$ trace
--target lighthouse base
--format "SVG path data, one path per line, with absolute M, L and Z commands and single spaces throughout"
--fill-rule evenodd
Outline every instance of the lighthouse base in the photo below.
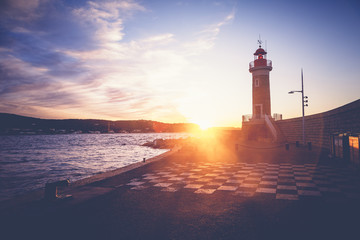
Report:
M 248 140 L 255 141 L 263 140 L 268 141 L 272 141 L 273 139 L 271 134 L 267 128 L 265 122 L 266 121 L 257 121 L 255 122 L 249 122 L 243 123 L 242 130 L 243 137 Z
M 265 118 L 257 119 L 251 119 L 251 120 L 247 122 L 243 122 L 242 129 L 242 135 L 244 140 L 256 141 L 273 142 L 285 142 L 286 140 L 280 129 L 277 126 L 275 120 L 268 116 L 265 116 Z

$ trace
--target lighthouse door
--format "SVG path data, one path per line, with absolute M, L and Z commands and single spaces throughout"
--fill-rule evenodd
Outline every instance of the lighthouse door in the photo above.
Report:
M 260 104 L 256 105 L 255 106 L 255 112 L 254 110 L 255 114 L 255 118 L 257 119 L 260 119 L 262 115 L 262 105 Z

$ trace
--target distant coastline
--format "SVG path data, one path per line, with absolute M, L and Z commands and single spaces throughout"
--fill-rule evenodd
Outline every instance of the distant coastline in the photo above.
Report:
M 122 120 L 116 121 L 92 119 L 69 119 L 59 120 L 35 118 L 29 117 L 6 113 L 0 113 L 0 135 L 27 135 L 50 134 L 73 134 L 90 133 L 94 134 L 109 133 L 166 133 L 187 132 L 191 132 L 199 130 L 199 126 L 192 123 L 165 123 L 148 120 Z

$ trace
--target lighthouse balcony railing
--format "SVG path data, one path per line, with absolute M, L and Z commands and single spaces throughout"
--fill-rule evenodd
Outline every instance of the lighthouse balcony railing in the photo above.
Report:
M 253 115 L 249 114 L 247 115 L 243 115 L 242 118 L 242 122 L 249 122 L 251 120 L 252 116 Z
M 253 116 L 252 114 L 246 114 L 248 115 L 243 115 L 242 118 L 242 122 L 247 122 L 259 120 L 263 120 L 265 117 L 265 115 L 261 114 L 263 115 L 257 115 Z M 272 120 L 277 121 L 282 120 L 282 114 L 274 113 L 273 116 Z M 270 116 L 269 116 L 270 118 L 272 117 Z
M 261 114 L 262 115 L 255 115 L 250 114 L 246 115 L 243 115 L 242 118 L 242 122 L 254 122 L 258 121 L 261 122 L 265 119 L 265 115 Z
M 256 64 L 256 66 L 255 65 L 255 61 L 250 62 L 249 64 L 249 68 L 253 68 L 256 67 L 261 66 L 272 67 L 272 61 L 270 60 L 266 60 L 266 62 L 261 62 L 260 64 Z

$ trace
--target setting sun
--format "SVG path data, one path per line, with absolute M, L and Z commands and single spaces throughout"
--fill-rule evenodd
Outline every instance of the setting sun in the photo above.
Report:
M 199 126 L 201 130 L 206 130 L 212 127 L 214 127 L 214 123 L 212 119 L 212 118 L 207 116 L 206 112 L 202 112 L 202 114 L 196 114 L 196 116 L 194 117 L 189 117 L 187 118 L 188 122 L 194 123 L 198 125 Z
M 204 122 L 199 122 L 197 123 L 201 129 L 202 130 L 206 130 L 211 127 L 212 127 L 211 123 L 210 122 L 202 121 Z

